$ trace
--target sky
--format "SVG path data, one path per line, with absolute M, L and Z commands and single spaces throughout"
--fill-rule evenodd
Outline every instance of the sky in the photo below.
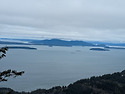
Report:
M 125 0 L 0 0 L 0 38 L 26 38 L 45 39 L 58 38 L 72 40 L 79 40 L 100 41 L 116 41 L 125 42 Z

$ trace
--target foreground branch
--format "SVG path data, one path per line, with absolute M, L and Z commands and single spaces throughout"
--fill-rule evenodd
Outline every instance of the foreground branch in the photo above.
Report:
M 7 69 L 9 70 L 6 70 L 2 72 L 0 72 L 0 82 L 5 81 L 6 81 L 9 79 L 7 78 L 12 76 L 13 77 L 21 76 L 24 72 L 25 71 L 18 72 L 15 70 Z M 8 51 L 8 47 L 4 47 L 0 48 L 0 53 L 3 53 L 0 55 L 0 59 L 3 59 L 1 58 L 6 57 L 6 52 Z
M 3 59 L 1 58 L 6 57 L 6 51 L 8 51 L 8 47 L 2 47 L 1 49 L 0 47 L 0 52 L 3 54 L 0 55 L 0 59 Z
M 2 72 L 0 72 L 0 82 L 9 80 L 7 78 L 11 76 L 14 77 L 21 76 L 24 72 L 25 71 L 18 72 L 15 70 L 14 70 L 8 69 L 10 70 L 6 70 Z

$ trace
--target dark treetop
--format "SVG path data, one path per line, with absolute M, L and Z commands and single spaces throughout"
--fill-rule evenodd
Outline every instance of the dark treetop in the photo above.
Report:
M 94 76 L 90 78 L 86 79 L 82 79 L 78 81 L 74 82 L 76 83 L 71 84 L 68 86 L 57 86 L 47 90 L 45 89 L 38 89 L 34 91 L 30 92 L 17 92 L 9 88 L 0 88 L 0 94 L 125 94 L 125 69 L 124 71 L 111 74 L 107 74 L 102 76 L 94 77 Z

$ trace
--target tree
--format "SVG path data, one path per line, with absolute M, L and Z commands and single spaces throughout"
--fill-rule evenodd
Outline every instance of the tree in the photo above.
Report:
M 15 70 L 7 69 L 9 70 L 5 70 L 1 72 L 0 73 L 0 82 L 5 81 L 9 80 L 7 78 L 12 76 L 13 77 L 21 76 L 24 72 L 25 71 L 18 72 Z M 4 58 L 5 56 L 6 58 L 6 52 L 8 51 L 8 47 L 3 47 L 1 48 L 0 49 L 0 59 Z

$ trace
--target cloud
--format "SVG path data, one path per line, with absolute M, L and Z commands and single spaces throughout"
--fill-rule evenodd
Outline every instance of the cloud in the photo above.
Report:
M 117 1 L 119 0 L 66 0 L 10 0 L 0 0 L 0 29 L 1 37 L 8 37 L 29 38 L 40 38 L 38 39 L 45 38 L 61 38 L 77 40 L 91 40 L 112 41 L 125 41 L 124 35 L 125 36 L 124 30 L 125 32 L 125 21 L 124 16 L 125 18 L 125 13 L 124 11 L 125 7 L 124 5 L 125 1 L 123 0 Z

